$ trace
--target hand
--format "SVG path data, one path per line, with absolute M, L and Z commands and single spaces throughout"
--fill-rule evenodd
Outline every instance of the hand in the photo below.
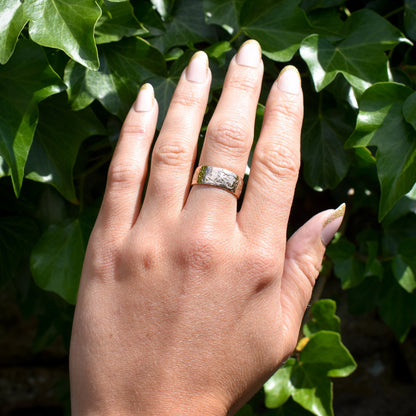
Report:
M 149 180 L 144 202 L 140 205 L 147 169 L 147 162 L 155 129 L 158 109 L 151 85 L 143 86 L 125 121 L 110 168 L 104 200 L 88 246 L 77 302 L 70 352 L 71 391 L 73 415 L 232 415 L 274 372 L 295 347 L 302 318 L 320 267 L 325 247 L 341 224 L 343 208 L 323 212 L 313 217 L 286 242 L 287 225 L 300 163 L 300 135 L 302 119 L 302 95 L 299 74 L 294 67 L 286 67 L 272 87 L 267 102 L 261 134 L 254 154 L 249 178 L 241 210 L 237 213 L 237 198 L 225 190 L 205 185 L 190 186 L 196 155 L 197 141 L 207 103 L 211 78 L 206 55 L 201 51 L 194 56 L 181 76 L 152 155 Z M 259 45 L 254 41 L 247 41 L 231 61 L 220 100 L 209 124 L 198 165 L 210 165 L 225 168 L 243 177 L 253 138 L 255 114 L 261 86 L 263 67 Z

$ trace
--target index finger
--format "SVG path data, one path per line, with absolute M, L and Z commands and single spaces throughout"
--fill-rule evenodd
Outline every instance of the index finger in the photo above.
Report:
M 292 66 L 287 66 L 281 72 L 277 80 L 272 87 L 266 105 L 262 129 L 253 157 L 250 174 L 242 207 L 238 215 L 238 222 L 243 234 L 250 236 L 250 240 L 257 239 L 257 244 L 264 245 L 270 249 L 283 249 L 286 242 L 286 230 L 300 165 L 300 137 L 303 114 L 303 99 L 299 72 Z

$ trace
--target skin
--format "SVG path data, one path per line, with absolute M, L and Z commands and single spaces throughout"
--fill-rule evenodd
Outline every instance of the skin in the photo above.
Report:
M 287 224 L 300 165 L 300 135 L 303 112 L 303 101 L 299 78 L 291 83 L 295 93 L 285 91 L 276 81 L 269 93 L 262 130 L 253 158 L 249 180 L 241 209 L 237 214 L 237 200 L 232 194 L 211 186 L 190 186 L 196 155 L 197 142 L 209 92 L 211 76 L 208 68 L 205 82 L 190 82 L 184 70 L 152 154 L 149 181 L 144 201 L 140 207 L 150 148 L 155 131 L 158 108 L 155 100 L 149 111 L 136 111 L 133 106 L 125 121 L 109 171 L 107 186 L 102 206 L 87 249 L 74 321 L 70 355 L 71 394 L 73 415 L 232 415 L 251 397 L 291 353 L 296 345 L 301 321 L 320 267 L 325 248 L 321 240 L 322 229 L 332 210 L 322 212 L 311 219 L 287 241 Z M 261 61 L 256 67 L 239 65 L 234 57 L 230 64 L 220 101 L 209 125 L 199 163 L 223 167 L 243 176 L 252 142 L 256 107 L 261 87 L 263 65 Z

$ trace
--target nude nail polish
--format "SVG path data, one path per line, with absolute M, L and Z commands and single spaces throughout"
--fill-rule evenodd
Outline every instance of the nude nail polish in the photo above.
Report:
M 282 91 L 292 94 L 296 95 L 300 93 L 301 87 L 301 82 L 299 73 L 297 69 L 292 65 L 288 65 L 282 69 L 276 82 L 277 87 Z
M 148 83 L 145 83 L 140 89 L 136 100 L 134 104 L 134 110 L 137 112 L 146 112 L 151 110 L 153 106 L 154 102 L 154 91 L 152 85 Z
M 328 217 L 324 223 L 321 234 L 321 241 L 326 247 L 331 241 L 338 230 L 342 222 L 345 212 L 346 205 L 343 203 Z
M 254 39 L 250 39 L 243 43 L 238 51 L 235 59 L 236 59 L 237 64 L 250 67 L 256 68 L 260 64 L 262 53 L 260 44 Z
M 197 83 L 203 83 L 206 81 L 208 74 L 208 57 L 205 52 L 201 51 L 197 51 L 192 57 L 186 69 L 186 80 Z

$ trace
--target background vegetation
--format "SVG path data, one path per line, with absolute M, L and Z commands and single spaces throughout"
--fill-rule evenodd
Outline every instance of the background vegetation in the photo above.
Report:
M 0 244 L 0 287 L 14 296 L 24 317 L 37 317 L 39 327 L 33 341 L 33 350 L 42 351 L 58 336 L 69 346 L 71 323 L 85 248 L 104 190 L 106 171 L 124 117 L 142 83 L 152 82 L 160 107 L 159 127 L 177 81 L 191 54 L 200 48 L 208 53 L 214 82 L 206 117 L 207 121 L 216 105 L 228 62 L 246 38 L 257 38 L 263 49 L 265 64 L 264 86 L 258 108 L 256 132 L 260 127 L 267 91 L 286 61 L 296 65 L 302 73 L 306 107 L 302 143 L 303 165 L 291 219 L 292 231 L 320 209 L 333 208 L 346 200 L 348 209 L 343 228 L 328 250 L 315 300 L 319 299 L 325 283 L 338 278 L 352 313 L 361 314 L 375 310 L 400 341 L 404 341 L 416 318 L 416 95 L 415 91 L 416 61 L 412 42 L 416 40 L 416 1 L 272 0 L 3 0 L 0 10 Z M 332 415 L 332 377 L 347 377 L 357 365 L 341 341 L 335 300 L 315 302 L 301 335 L 297 351 L 265 386 L 264 393 L 241 410 L 241 415 Z

